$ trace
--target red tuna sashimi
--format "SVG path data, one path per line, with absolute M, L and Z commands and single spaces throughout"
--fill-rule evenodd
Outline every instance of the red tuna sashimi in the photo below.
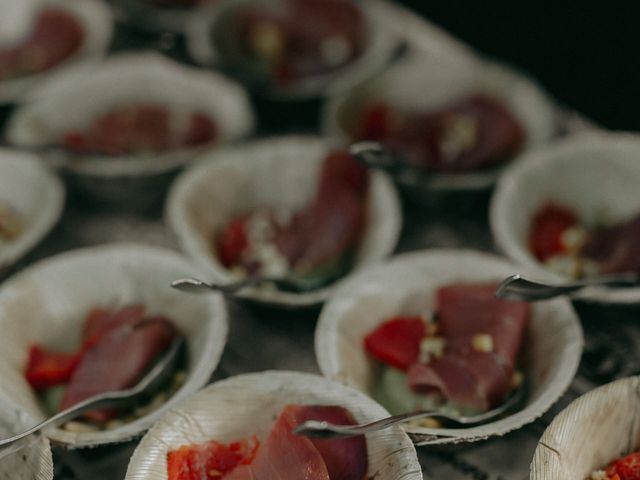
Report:
M 325 462 L 319 452 L 310 439 L 292 433 L 292 429 L 297 425 L 295 417 L 290 409 L 285 408 L 278 418 L 268 438 L 259 450 L 252 464 L 238 467 L 223 479 L 226 480 L 315 480 L 331 480 Z
M 174 326 L 166 319 L 159 317 L 147 319 L 134 327 L 127 325 L 108 332 L 94 345 L 86 349 L 66 388 L 61 407 L 63 409 L 70 407 L 85 399 L 104 392 L 120 390 L 134 385 L 150 366 L 155 357 L 167 348 L 177 333 Z M 114 411 L 91 412 L 89 417 L 97 421 L 105 421 L 114 416 Z
M 468 351 L 464 354 L 456 352 L 448 352 L 441 358 L 433 360 L 427 364 L 415 363 L 408 369 L 408 378 L 409 386 L 414 390 L 421 393 L 440 392 L 443 396 L 457 405 L 466 406 L 482 411 L 492 408 L 502 402 L 510 389 L 512 378 L 513 368 L 503 364 L 502 360 L 494 353 Z
M 509 302 L 495 298 L 496 284 L 456 284 L 443 287 L 437 291 L 437 302 L 439 333 L 445 340 L 446 344 L 444 356 L 424 364 L 414 364 L 409 370 L 409 384 L 414 390 L 423 392 L 437 390 L 446 398 L 460 405 L 485 410 L 499 404 L 509 392 L 517 358 L 530 312 L 530 306 L 522 302 Z M 487 335 L 491 337 L 490 351 L 477 351 L 473 344 L 475 335 Z
M 18 46 L 7 49 L 0 49 L 0 80 L 39 72 L 47 69 L 59 63 L 77 51 L 83 43 L 84 33 L 82 26 L 73 16 L 62 10 L 55 8 L 44 8 L 37 17 L 32 30 L 28 37 Z
M 251 464 L 257 453 L 260 443 L 257 438 L 253 436 L 227 445 L 214 441 L 210 441 L 202 444 L 183 446 L 176 450 L 170 451 L 167 455 L 167 466 L 168 480 L 220 480 L 227 474 L 239 466 Z
M 132 326 L 142 321 L 144 317 L 145 309 L 143 305 L 131 305 L 115 310 L 110 310 L 97 307 L 92 309 L 86 317 L 83 332 L 83 340 L 87 345 L 96 342 L 98 338 L 112 330 L 127 325 Z
M 326 158 L 315 198 L 310 206 L 300 214 L 290 229 L 282 232 L 276 237 L 276 243 L 286 256 L 299 274 L 308 274 L 321 267 L 332 263 L 357 245 L 366 224 L 366 200 L 368 188 L 368 175 L 366 169 L 350 155 L 345 152 L 334 152 Z
M 331 480 L 360 480 L 366 477 L 368 461 L 366 440 L 363 435 L 344 439 L 310 439 L 320 453 L 326 465 Z M 326 421 L 334 424 L 345 425 L 353 425 L 357 423 L 349 411 L 340 406 L 314 406 L 290 405 L 282 412 L 292 416 L 297 426 L 308 420 Z
M 504 161 L 519 150 L 524 140 L 524 132 L 516 117 L 498 100 L 478 93 L 463 99 L 437 110 L 413 113 L 405 115 L 384 104 L 378 103 L 373 104 L 364 111 L 361 130 L 356 135 L 364 139 L 378 140 L 395 150 L 402 152 L 407 162 L 422 167 L 444 172 L 462 172 L 489 166 Z
M 582 252 L 585 256 L 598 262 L 601 273 L 640 272 L 640 215 L 628 222 L 611 227 L 597 229 L 592 232 L 589 239 Z
M 146 104 L 142 103 L 116 108 L 97 117 L 85 131 L 70 131 L 63 136 L 62 143 L 66 148 L 81 153 L 92 153 L 108 155 L 119 155 L 131 153 L 160 152 L 210 142 L 217 137 L 217 128 L 214 122 L 206 115 L 200 112 L 194 112 L 188 118 L 188 122 L 178 128 L 174 125 L 176 116 L 171 110 L 161 104 Z
M 515 364 L 516 359 L 514 353 L 519 350 L 527 323 L 529 319 L 531 307 L 527 303 L 502 300 L 495 297 L 496 284 L 492 283 L 485 284 L 453 284 L 441 288 L 436 292 L 438 317 L 439 334 L 448 340 L 458 337 L 465 337 L 477 334 L 493 334 L 494 349 L 499 352 L 511 352 L 505 360 Z
M 421 340 L 425 335 L 425 324 L 421 317 L 394 317 L 379 326 L 365 337 L 364 342 L 366 350 L 377 359 L 388 365 L 406 371 L 419 357 Z

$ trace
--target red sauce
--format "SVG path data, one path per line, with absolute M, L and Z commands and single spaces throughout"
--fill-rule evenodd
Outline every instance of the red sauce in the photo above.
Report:
M 117 155 L 150 152 L 161 152 L 211 143 L 218 137 L 217 125 L 205 113 L 195 112 L 189 115 L 183 125 L 179 126 L 172 125 L 173 120 L 171 110 L 161 105 L 151 104 L 137 104 L 115 109 L 97 118 L 86 131 L 72 131 L 65 134 L 61 143 L 68 149 L 76 152 L 109 155 Z
M 61 9 L 51 7 L 42 10 L 37 17 L 31 32 L 23 42 L 8 49 L 0 49 L 0 81 L 42 72 L 58 64 L 72 55 L 81 47 L 84 39 L 85 33 L 80 23 L 70 14 Z
M 524 131 L 516 117 L 498 100 L 481 94 L 477 94 L 459 100 L 439 109 L 404 113 L 385 103 L 374 103 L 365 107 L 353 135 L 357 139 L 378 141 L 400 153 L 407 162 L 416 166 L 443 172 L 463 172 L 496 165 L 509 159 L 519 151 L 524 141 Z

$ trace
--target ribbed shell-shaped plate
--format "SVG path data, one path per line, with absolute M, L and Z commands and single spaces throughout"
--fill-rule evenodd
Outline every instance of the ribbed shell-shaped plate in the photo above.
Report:
M 600 387 L 576 399 L 555 418 L 545 431 L 536 449 L 531 467 L 530 480 L 586 480 L 594 470 L 602 469 L 610 462 L 634 451 L 640 450 L 640 376 L 622 379 Z
M 64 207 L 65 193 L 62 183 L 58 178 L 40 163 L 38 158 L 29 154 L 8 149 L 0 148 L 0 205 L 5 205 L 15 212 L 22 226 L 22 230 L 16 239 L 8 242 L 0 242 L 0 270 L 11 265 L 35 246 L 48 233 L 58 220 Z
M 320 369 L 325 376 L 349 385 L 371 395 L 378 380 L 379 364 L 364 350 L 364 337 L 382 322 L 396 315 L 434 314 L 436 289 L 452 283 L 498 281 L 516 272 L 514 266 L 499 257 L 474 251 L 433 249 L 399 255 L 382 264 L 363 271 L 341 287 L 322 310 L 315 335 L 315 349 Z M 568 301 L 563 299 L 533 303 L 531 320 L 526 331 L 522 353 L 522 368 L 526 385 L 524 406 L 506 416 L 475 427 L 447 430 L 407 426 L 406 430 L 418 444 L 471 442 L 506 433 L 533 421 L 547 411 L 569 386 L 577 369 L 582 351 L 583 339 L 581 327 Z
M 213 248 L 213 240 L 231 218 L 257 207 L 273 207 L 295 212 L 306 206 L 315 194 L 322 163 L 331 146 L 320 137 L 289 136 L 256 141 L 204 155 L 199 163 L 180 176 L 170 192 L 167 204 L 167 221 L 176 234 L 184 251 L 208 272 L 209 278 L 215 281 L 229 282 L 234 278 L 217 258 Z M 401 226 L 401 212 L 398 196 L 389 178 L 382 173 L 374 172 L 371 177 L 368 205 L 368 225 L 356 254 L 354 270 L 382 260 L 392 252 L 397 242 Z M 318 304 L 327 299 L 337 284 L 301 294 L 261 288 L 245 289 L 241 297 L 261 302 L 286 307 L 303 307 Z
M 538 278 L 550 283 L 566 281 L 562 276 L 549 270 L 536 259 L 528 248 L 528 234 L 533 216 L 548 202 L 554 202 L 567 207 L 576 213 L 577 217 L 588 225 L 596 225 L 602 221 L 611 224 L 627 221 L 640 213 L 640 195 L 637 190 L 640 183 L 640 135 L 594 131 L 573 136 L 525 156 L 507 170 L 498 185 L 491 202 L 489 223 L 498 248 L 514 261 L 528 270 Z M 640 288 L 614 288 L 592 287 L 577 295 L 581 300 L 605 303 L 624 303 L 631 304 L 640 302 Z
M 0 82 L 0 103 L 19 100 L 29 93 L 30 89 L 35 87 L 48 78 L 60 73 L 72 64 L 80 60 L 95 59 L 101 58 L 106 52 L 111 41 L 113 26 L 113 16 L 109 7 L 101 0 L 44 0 L 43 5 L 48 6 L 54 6 L 70 13 L 82 25 L 84 33 L 83 43 L 74 54 L 49 70 L 31 75 L 7 80 Z
M 232 377 L 209 386 L 189 399 L 176 410 L 163 417 L 144 437 L 134 453 L 127 471 L 126 480 L 167 480 L 167 452 L 184 445 L 214 440 L 225 443 L 256 434 L 261 441 L 267 437 L 278 414 L 287 404 L 328 405 L 339 405 L 350 411 L 358 422 L 372 421 L 389 415 L 382 407 L 357 391 L 315 375 L 286 371 L 268 371 Z M 423 478 L 414 447 L 405 433 L 397 427 L 366 435 L 369 465 L 367 479 L 386 479 L 419 480 Z
M 193 267 L 178 253 L 160 248 L 129 244 L 116 244 L 105 246 L 82 249 L 54 256 L 33 265 L 7 281 L 0 291 L 0 392 L 34 419 L 43 420 L 47 416 L 25 378 L 23 373 L 28 357 L 29 348 L 34 342 L 56 351 L 77 351 L 81 344 L 81 333 L 86 315 L 92 307 L 116 307 L 139 303 L 145 305 L 148 316 L 162 314 L 171 319 L 187 339 L 188 359 L 185 382 L 178 391 L 156 410 L 134 421 L 110 430 L 86 433 L 78 433 L 56 428 L 46 433 L 49 438 L 71 447 L 90 446 L 125 441 L 142 434 L 165 412 L 207 383 L 221 356 L 227 337 L 227 314 L 223 299 L 218 295 L 190 296 L 172 289 L 169 284 L 176 278 L 197 274 Z
M 384 102 L 402 111 L 412 112 L 418 110 L 438 109 L 470 95 L 481 93 L 499 99 L 519 121 L 524 130 L 526 140 L 521 153 L 534 149 L 549 142 L 557 129 L 554 108 L 549 98 L 535 82 L 499 64 L 487 62 L 463 55 L 454 56 L 446 55 L 447 51 L 430 51 L 417 48 L 381 75 L 360 87 L 330 100 L 323 111 L 323 132 L 346 143 L 352 135 L 364 107 L 372 102 Z M 432 172 L 422 180 L 420 185 L 410 184 L 416 191 L 421 188 L 425 191 L 458 191 L 486 189 L 492 186 L 504 169 L 502 165 L 495 168 L 451 174 Z M 402 176 L 396 179 L 402 185 Z
M 50 444 L 46 438 L 40 436 L 29 439 L 29 444 L 18 451 L 10 450 L 0 451 L 0 480 L 51 480 L 53 476 L 53 462 Z M 0 392 L 0 438 L 4 439 L 24 431 L 37 422 L 8 401 L 4 395 Z

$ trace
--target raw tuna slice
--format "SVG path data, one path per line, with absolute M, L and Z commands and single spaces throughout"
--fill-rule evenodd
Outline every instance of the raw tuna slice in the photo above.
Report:
M 109 310 L 101 308 L 95 308 L 90 311 L 85 321 L 83 333 L 83 341 L 90 343 L 94 342 L 101 336 L 111 330 L 127 325 L 132 326 L 141 321 L 144 317 L 145 309 L 143 305 L 132 305 L 116 310 Z
M 472 336 L 478 334 L 488 334 L 492 336 L 494 351 L 503 354 L 507 363 L 515 364 L 517 355 L 530 314 L 530 305 L 524 302 L 517 302 L 501 300 L 495 297 L 496 284 L 454 284 L 438 289 L 437 296 L 439 334 L 449 341 L 455 338 Z
M 349 253 L 357 244 L 366 225 L 366 200 L 368 188 L 368 175 L 366 169 L 346 152 L 334 152 L 326 158 L 315 198 L 310 206 L 299 214 L 289 228 L 279 231 L 274 241 L 278 247 L 286 256 L 298 274 L 305 275 L 332 264 L 344 254 Z
M 634 271 L 640 273 L 640 215 L 628 222 L 611 227 L 598 229 L 592 232 L 588 242 L 585 246 L 582 253 L 586 256 L 598 262 L 601 272 L 605 274 L 611 273 L 630 272 Z
M 238 467 L 223 479 L 226 480 L 330 480 L 326 465 L 321 455 L 310 439 L 293 434 L 292 430 L 296 425 L 295 419 L 290 410 L 285 409 L 280 415 L 264 445 L 259 449 L 255 459 L 252 464 Z
M 327 440 L 317 439 L 310 439 L 320 453 L 326 465 L 331 480 L 362 480 L 366 475 L 368 462 L 366 440 L 363 435 L 349 438 Z M 337 406 L 312 406 L 290 405 L 285 408 L 283 414 L 290 415 L 295 425 L 299 425 L 308 420 L 326 421 L 332 423 L 342 425 L 353 425 L 357 423 L 351 414 L 344 408 Z
M 126 325 L 110 331 L 100 338 L 99 342 L 87 349 L 68 383 L 62 403 L 61 410 L 70 407 L 85 399 L 101 393 L 123 389 L 133 386 L 151 365 L 155 357 L 167 348 L 176 334 L 175 327 L 166 319 L 159 317 L 147 319 L 133 327 Z M 112 417 L 114 412 L 91 412 L 89 417 L 97 421 L 105 421 Z
M 446 398 L 456 404 L 480 410 L 487 410 L 499 404 L 509 392 L 512 378 L 530 311 L 529 305 L 521 302 L 508 302 L 495 298 L 495 284 L 456 284 L 441 288 L 437 293 L 438 320 L 439 332 L 445 341 L 444 355 L 425 364 L 414 364 L 408 371 L 409 384 L 414 391 L 423 392 L 438 391 Z

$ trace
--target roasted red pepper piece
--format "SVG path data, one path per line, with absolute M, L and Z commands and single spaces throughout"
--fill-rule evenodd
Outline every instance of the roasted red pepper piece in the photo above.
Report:
M 532 221 L 529 237 L 529 245 L 530 249 L 537 259 L 541 261 L 545 261 L 551 257 L 565 252 L 566 248 L 562 241 L 562 236 L 565 230 L 577 224 L 577 219 L 574 213 L 567 208 L 551 203 L 549 203 L 537 212 Z
M 239 465 L 248 465 L 253 461 L 260 445 L 256 436 L 231 443 L 227 445 L 212 441 L 197 445 L 183 446 L 176 450 L 170 451 L 167 456 L 168 480 L 220 480 L 228 473 Z
M 418 359 L 420 351 L 420 343 L 426 332 L 424 321 L 419 317 L 405 317 L 397 316 L 383 323 L 365 337 L 364 342 L 366 350 L 376 358 L 386 364 L 405 371 Z
M 640 480 L 640 452 L 635 452 L 613 462 L 607 467 L 605 471 L 608 476 L 612 478 L 616 475 L 618 475 L 620 480 Z
M 81 353 L 72 354 L 47 351 L 37 344 L 33 344 L 30 349 L 28 363 L 25 373 L 26 379 L 33 388 L 39 391 L 44 390 L 48 388 L 68 381 L 80 361 Z
M 246 227 L 248 217 L 246 215 L 233 219 L 226 227 L 219 238 L 218 245 L 218 250 L 220 259 L 224 266 L 228 268 L 241 263 L 243 254 L 248 249 L 249 244 Z

